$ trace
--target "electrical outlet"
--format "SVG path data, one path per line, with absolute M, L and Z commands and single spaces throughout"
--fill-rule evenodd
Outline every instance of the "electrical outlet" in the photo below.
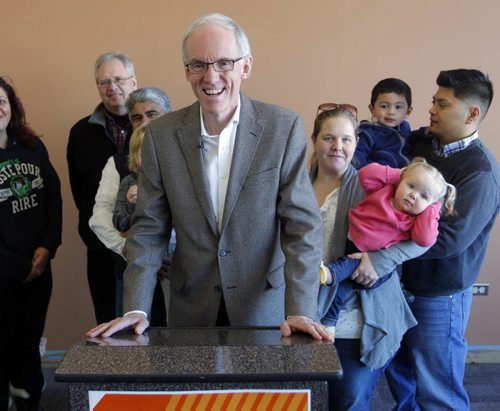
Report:
M 489 293 L 489 286 L 491 285 L 484 283 L 473 284 L 473 295 L 476 296 L 487 296 Z

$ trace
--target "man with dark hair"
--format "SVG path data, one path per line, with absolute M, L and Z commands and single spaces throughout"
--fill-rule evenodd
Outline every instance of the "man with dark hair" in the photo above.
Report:
M 418 407 L 423 410 L 447 409 L 466 410 L 470 408 L 468 396 L 463 385 L 467 347 L 465 335 L 472 299 L 472 287 L 478 277 L 487 247 L 489 236 L 499 210 L 500 198 L 500 168 L 494 156 L 479 139 L 478 127 L 487 112 L 493 98 L 493 87 L 487 76 L 478 70 L 459 69 L 441 72 L 437 79 L 438 90 L 433 97 L 430 113 L 430 126 L 416 131 L 412 137 L 412 155 L 424 157 L 440 171 L 448 182 L 457 188 L 456 215 L 449 217 L 442 217 L 439 222 L 439 236 L 435 245 L 423 255 L 403 265 L 403 281 L 408 290 L 415 295 L 415 300 L 410 306 L 418 322 L 417 326 L 407 332 L 404 339 L 411 363 L 416 383 L 407 398 L 413 397 Z
M 137 88 L 137 83 L 134 66 L 129 57 L 121 53 L 106 53 L 97 58 L 94 68 L 94 75 L 98 91 L 102 101 L 91 115 L 80 120 L 71 128 L 67 149 L 67 157 L 71 189 L 79 215 L 79 233 L 87 248 L 87 275 L 97 323 L 108 321 L 115 317 L 115 289 L 114 268 L 112 254 L 90 229 L 89 224 L 102 171 L 109 157 L 128 148 L 129 137 L 132 129 L 126 107 L 128 95 Z

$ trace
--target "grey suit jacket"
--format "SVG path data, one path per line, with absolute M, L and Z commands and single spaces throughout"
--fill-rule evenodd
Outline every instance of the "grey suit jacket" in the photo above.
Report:
M 177 244 L 171 267 L 171 294 L 169 310 L 169 326 L 211 326 L 215 324 L 222 291 L 231 324 L 249 326 L 278 326 L 287 315 L 298 314 L 317 319 L 318 269 L 322 255 L 321 218 L 305 166 L 306 142 L 302 119 L 297 115 L 280 107 L 255 101 L 241 94 L 241 107 L 220 234 L 209 193 L 209 185 L 200 148 L 201 134 L 199 103 L 163 116 L 149 125 L 144 140 L 137 207 L 126 248 L 128 265 L 125 275 L 124 311 L 140 309 L 149 313 L 157 273 L 174 223 L 177 234 Z

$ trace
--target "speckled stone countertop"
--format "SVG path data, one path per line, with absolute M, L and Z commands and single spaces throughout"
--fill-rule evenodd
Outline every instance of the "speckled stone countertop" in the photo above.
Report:
M 143 382 L 166 381 L 186 382 L 205 381 L 282 381 L 325 380 L 341 376 L 341 368 L 335 347 L 331 343 L 316 341 L 306 335 L 295 334 L 290 337 L 282 337 L 280 330 L 276 328 L 258 328 L 213 327 L 209 328 L 151 328 L 142 336 L 134 335 L 131 331 L 121 332 L 110 338 L 97 338 L 77 344 L 69 349 L 55 373 L 56 380 L 68 382 L 101 381 Z

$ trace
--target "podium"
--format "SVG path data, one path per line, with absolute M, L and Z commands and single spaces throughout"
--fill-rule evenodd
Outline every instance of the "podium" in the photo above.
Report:
M 279 328 L 240 328 L 236 327 L 170 328 L 150 328 L 143 335 L 137 336 L 131 331 L 123 331 L 109 338 L 96 338 L 76 344 L 69 349 L 55 372 L 55 380 L 68 383 L 70 410 L 160 410 L 171 409 L 164 404 L 169 404 L 176 409 L 242 409 L 245 401 L 252 402 L 253 409 L 284 409 L 272 408 L 272 404 L 291 404 L 292 399 L 307 407 L 289 409 L 328 410 L 328 390 L 327 381 L 341 377 L 342 371 L 335 347 L 332 343 L 315 340 L 305 334 L 294 334 L 290 337 L 283 337 Z M 145 405 L 148 398 L 162 406 Z M 210 401 L 218 406 L 211 408 L 201 405 Z M 139 409 L 132 404 L 143 404 Z

